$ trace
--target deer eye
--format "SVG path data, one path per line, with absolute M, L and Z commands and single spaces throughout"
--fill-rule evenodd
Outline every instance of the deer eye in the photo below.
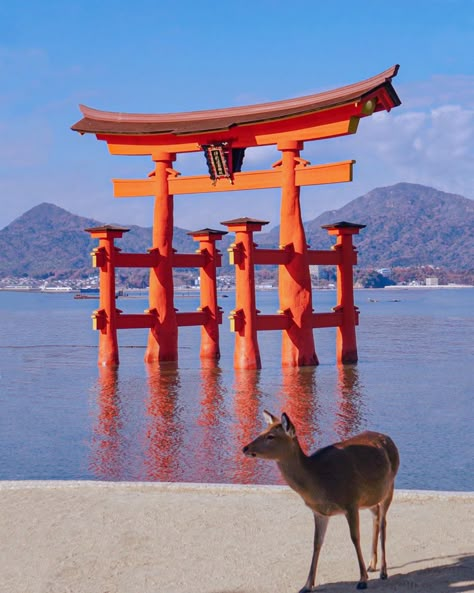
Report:
M 272 434 L 268 434 L 266 437 L 267 440 L 271 440 L 275 438 L 276 437 Z

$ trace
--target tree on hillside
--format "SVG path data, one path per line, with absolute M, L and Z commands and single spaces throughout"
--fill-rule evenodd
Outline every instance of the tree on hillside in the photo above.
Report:
M 386 286 L 395 285 L 395 282 L 389 278 L 374 270 L 364 270 L 356 273 L 356 281 L 364 288 L 383 288 Z

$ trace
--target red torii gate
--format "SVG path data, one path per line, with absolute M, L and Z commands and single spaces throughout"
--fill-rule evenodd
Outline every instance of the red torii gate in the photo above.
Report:
M 132 180 L 113 180 L 115 197 L 155 196 L 152 250 L 159 254 L 155 261 L 146 263 L 151 266 L 147 328 L 151 328 L 145 358 L 147 362 L 177 360 L 177 321 L 173 296 L 173 195 L 271 188 L 281 188 L 280 244 L 284 250 L 291 246 L 293 256 L 279 266 L 280 310 L 291 310 L 292 328 L 283 328 L 282 363 L 288 366 L 315 365 L 317 361 L 312 330 L 313 314 L 308 252 L 301 214 L 299 195 L 301 186 L 352 181 L 353 160 L 313 166 L 299 156 L 305 142 L 356 133 L 360 119 L 379 111 L 389 111 L 401 103 L 391 83 L 398 70 L 397 65 L 367 80 L 330 91 L 299 98 L 243 107 L 172 114 L 131 114 L 107 112 L 80 106 L 84 117 L 71 128 L 77 132 L 95 134 L 98 139 L 106 141 L 111 154 L 126 155 L 149 155 L 156 164 L 148 179 Z M 270 170 L 241 172 L 244 148 L 275 144 L 281 152 L 281 158 Z M 172 168 L 177 153 L 196 152 L 205 152 L 210 175 L 184 176 Z M 112 339 L 100 364 L 114 364 L 118 363 L 118 353 Z M 343 354 L 338 355 L 340 362 L 356 362 L 357 350 Z M 347 274 L 338 267 L 340 280 L 347 279 Z M 350 271 L 352 293 L 352 261 L 346 269 Z M 348 236 L 352 233 L 333 231 L 340 236 Z M 356 313 L 350 312 L 349 316 L 356 324 Z

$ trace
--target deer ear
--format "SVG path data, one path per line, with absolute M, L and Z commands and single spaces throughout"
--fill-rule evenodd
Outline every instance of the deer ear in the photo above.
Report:
M 281 423 L 284 430 L 286 434 L 292 438 L 296 436 L 296 432 L 295 428 L 290 419 L 286 413 L 283 413 L 281 419 Z
M 263 413 L 265 420 L 269 425 L 273 424 L 277 422 L 278 422 L 278 418 L 277 418 L 271 414 L 271 413 L 266 410 L 264 410 Z

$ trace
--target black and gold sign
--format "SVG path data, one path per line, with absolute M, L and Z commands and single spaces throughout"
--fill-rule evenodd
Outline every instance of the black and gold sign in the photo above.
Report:
M 231 179 L 231 170 L 229 169 L 228 156 L 228 147 L 224 143 L 218 144 L 203 145 L 202 147 L 204 151 L 210 176 L 214 183 L 221 178 Z

